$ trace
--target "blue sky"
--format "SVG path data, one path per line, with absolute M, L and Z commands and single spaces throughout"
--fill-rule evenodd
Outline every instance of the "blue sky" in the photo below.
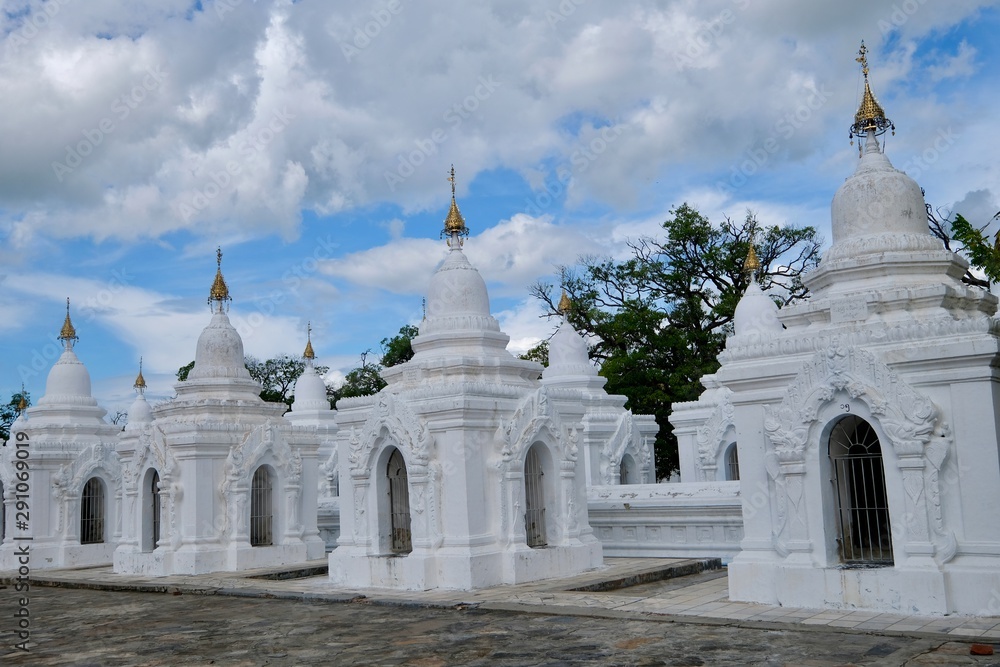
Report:
M 449 202 L 448 167 L 456 165 L 459 204 L 472 232 L 466 251 L 488 281 L 494 313 L 519 353 L 553 330 L 527 295 L 528 285 L 587 254 L 624 255 L 628 239 L 655 233 L 671 208 L 687 201 L 715 219 L 753 209 L 764 223 L 814 225 L 829 239 L 829 201 L 857 159 L 846 135 L 862 89 L 856 53 L 861 38 L 870 46 L 872 87 L 897 127 L 886 154 L 925 188 L 929 202 L 985 223 L 999 209 L 997 108 L 999 3 L 974 0 L 816 3 L 742 0 L 601 3 L 590 0 L 442 3 L 410 1 L 343 3 L 231 0 L 138 2 L 7 1 L 0 23 L 0 85 L 8 102 L 0 120 L 0 346 L 0 393 L 27 387 L 37 399 L 54 358 L 67 295 L 80 338 L 76 351 L 92 373 L 95 394 L 110 411 L 128 405 L 140 355 L 153 397 L 171 396 L 174 370 L 194 358 L 196 338 L 211 317 L 206 301 L 219 244 L 234 301 L 231 315 L 252 355 L 301 352 L 310 320 L 319 359 L 341 374 L 402 325 L 419 323 L 426 281 L 447 250 L 438 236 Z

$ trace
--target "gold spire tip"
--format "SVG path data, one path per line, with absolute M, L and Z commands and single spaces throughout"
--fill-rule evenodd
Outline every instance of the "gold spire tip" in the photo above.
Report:
M 27 402 L 25 396 L 25 391 L 23 383 L 22 385 L 22 389 L 18 403 L 17 407 L 18 413 L 22 413 L 28 408 Z
M 210 304 L 214 301 L 220 302 L 231 301 L 231 299 L 228 288 L 221 271 L 222 252 L 221 247 L 217 247 L 217 272 L 212 286 L 210 291 L 210 295 L 208 301 Z
M 743 265 L 744 273 L 751 276 L 760 269 L 761 265 L 755 250 L 754 244 L 751 241 L 748 253 Z
M 573 305 L 564 288 L 561 297 L 558 303 L 557 309 L 560 315 L 566 316 L 572 310 Z
M 140 358 L 139 371 L 134 384 L 133 387 L 141 392 L 146 389 L 147 385 L 142 372 L 142 358 Z
M 307 343 L 305 349 L 303 353 L 303 358 L 308 359 L 315 359 L 315 355 L 311 341 L 311 321 L 307 326 Z
M 455 170 L 453 164 L 450 170 L 448 179 L 451 184 L 452 194 L 452 198 L 450 208 L 444 224 L 444 228 L 441 233 L 441 237 L 449 237 L 449 245 L 453 236 L 466 237 L 470 234 L 464 219 L 458 208 L 455 194 L 456 188 Z
M 871 131 L 876 136 L 883 134 L 890 129 L 894 135 L 894 124 L 887 117 L 883 108 L 877 100 L 871 89 L 869 81 L 869 67 L 867 57 L 868 49 L 862 41 L 856 61 L 861 64 L 864 78 L 864 93 L 849 134 L 853 145 L 853 138 L 865 136 Z
M 70 300 L 67 296 L 66 303 L 66 315 L 58 339 L 66 341 L 74 341 L 79 340 L 71 320 L 70 313 Z

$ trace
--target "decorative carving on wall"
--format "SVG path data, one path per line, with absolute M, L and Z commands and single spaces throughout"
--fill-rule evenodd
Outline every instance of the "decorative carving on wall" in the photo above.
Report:
M 61 466 L 52 478 L 52 493 L 58 507 L 57 530 L 60 534 L 67 534 L 67 521 L 80 497 L 86 482 L 100 470 L 105 474 L 101 477 L 110 484 L 106 496 L 120 501 L 121 495 L 122 465 L 119 457 L 113 445 L 101 442 L 86 447 L 70 462 Z M 114 518 L 119 513 L 115 512 L 108 515 Z
M 623 458 L 626 453 L 630 454 L 635 461 L 643 478 L 649 469 L 651 460 L 650 448 L 649 444 L 636 425 L 635 417 L 629 409 L 619 415 L 615 432 L 605 443 L 601 451 L 601 477 L 604 484 L 613 484 L 619 467 Z
M 373 466 L 378 444 L 387 437 L 392 438 L 404 451 L 404 456 L 411 473 L 427 466 L 429 462 L 433 438 L 428 427 L 412 410 L 406 402 L 387 390 L 377 395 L 371 414 L 365 422 L 360 435 L 353 427 L 349 436 L 349 462 L 353 474 L 368 474 Z
M 700 480 L 708 479 L 707 469 L 713 470 L 716 468 L 719 455 L 723 447 L 729 444 L 725 437 L 727 430 L 735 428 L 734 417 L 734 409 L 731 398 L 732 391 L 722 386 L 717 393 L 718 403 L 708 419 L 697 431 L 696 438 L 698 447 L 697 454 Z
M 867 350 L 842 344 L 836 339 L 830 347 L 806 363 L 788 388 L 781 404 L 764 407 L 764 430 L 771 447 L 766 464 L 779 492 L 777 537 L 779 542 L 788 534 L 800 533 L 805 521 L 805 504 L 796 487 L 809 446 L 816 443 L 819 410 L 841 392 L 863 402 L 881 427 L 896 455 L 907 503 L 906 540 L 917 542 L 933 541 L 937 560 L 946 563 L 955 553 L 955 538 L 944 526 L 940 505 L 939 471 L 950 449 L 950 429 L 931 400 L 916 390 Z

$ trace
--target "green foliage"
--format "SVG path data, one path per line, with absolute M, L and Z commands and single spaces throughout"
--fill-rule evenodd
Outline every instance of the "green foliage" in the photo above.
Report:
M 22 392 L 19 391 L 12 394 L 9 402 L 0 406 L 0 440 L 7 441 L 10 436 L 10 427 L 20 414 L 19 406 L 22 398 Z M 23 396 L 27 406 L 31 405 L 30 393 L 24 391 Z
M 186 381 L 191 371 L 194 367 L 196 361 L 191 361 L 191 362 L 179 368 L 176 375 L 178 381 Z
M 549 340 L 544 340 L 518 357 L 521 359 L 538 362 L 545 367 L 548 367 L 549 361 Z
M 656 442 L 656 463 L 659 476 L 665 476 L 678 468 L 677 443 L 668 419 L 673 402 L 695 400 L 701 392 L 700 377 L 718 369 L 717 357 L 731 328 L 736 305 L 750 282 L 742 267 L 753 240 L 761 266 L 754 277 L 782 305 L 807 297 L 807 291 L 800 278 L 808 269 L 818 265 L 820 241 L 814 227 L 762 227 L 750 211 L 741 223 L 726 219 L 716 225 L 686 203 L 671 212 L 673 216 L 662 224 L 663 236 L 630 242 L 631 256 L 623 261 L 610 258 L 583 258 L 578 272 L 562 267 L 560 283 L 574 302 L 568 318 L 578 331 L 591 335 L 591 356 L 601 361 L 601 374 L 608 379 L 607 391 L 626 395 L 631 411 L 654 415 L 661 429 Z M 558 295 L 553 286 L 540 283 L 530 289 L 555 314 Z
M 411 359 L 414 353 L 412 349 L 411 341 L 418 335 L 418 328 L 412 325 L 405 325 L 400 328 L 398 335 L 388 338 L 383 338 L 381 342 L 382 355 L 381 362 L 381 366 L 385 368 L 397 365 L 405 362 Z
M 368 361 L 371 350 L 367 350 L 361 354 L 361 365 L 347 373 L 343 386 L 328 392 L 333 406 L 342 398 L 371 395 L 379 392 L 386 384 L 381 375 L 382 369 L 404 363 L 412 358 L 414 354 L 411 342 L 418 334 L 418 328 L 412 325 L 403 325 L 396 336 L 382 339 L 381 344 L 382 356 L 379 364 Z
M 985 231 L 987 226 L 976 228 L 959 213 L 951 222 L 952 238 L 963 245 L 963 251 L 972 266 L 984 272 L 990 282 L 1000 282 L 1000 230 L 996 235 L 992 245 Z
M 290 407 L 295 398 L 293 392 L 295 383 L 305 368 L 305 362 L 299 357 L 294 357 L 288 354 L 282 354 L 274 358 L 263 361 L 249 355 L 244 358 L 245 366 L 250 374 L 251 378 L 260 383 L 262 388 L 260 396 L 263 400 L 270 402 L 283 402 Z M 176 374 L 179 381 L 186 381 L 195 364 L 194 360 L 188 364 L 179 368 Z M 318 375 L 325 375 L 330 368 L 326 366 L 315 366 Z

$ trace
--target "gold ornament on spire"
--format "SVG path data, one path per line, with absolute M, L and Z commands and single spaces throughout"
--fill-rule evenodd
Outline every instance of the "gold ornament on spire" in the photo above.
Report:
M 749 250 L 744 262 L 743 269 L 744 273 L 751 277 L 760 269 L 761 265 L 756 253 L 753 241 L 752 240 L 749 246 Z
M 22 389 L 18 403 L 17 408 L 18 413 L 21 414 L 26 410 L 28 406 L 27 401 L 25 397 L 25 390 L 23 382 L 22 384 Z
M 133 386 L 140 394 L 144 392 L 147 386 L 144 378 L 142 372 L 142 358 L 140 357 L 139 371 Z
M 456 240 L 460 247 L 462 243 L 461 238 L 469 236 L 469 230 L 465 223 L 464 219 L 459 210 L 456 199 L 456 189 L 455 170 L 453 164 L 450 170 L 448 179 L 451 183 L 452 195 L 450 208 L 444 224 L 444 228 L 441 233 L 441 237 L 446 237 L 450 247 Z
M 311 322 L 307 324 L 307 343 L 305 349 L 303 353 L 303 358 L 311 360 L 315 359 L 315 354 L 313 348 L 311 344 Z
M 867 136 L 870 131 L 875 136 L 883 135 L 889 129 L 894 134 L 894 125 L 886 116 L 884 110 L 875 97 L 871 90 L 869 82 L 869 70 L 867 58 L 867 48 L 862 40 L 857 61 L 861 64 L 864 78 L 864 93 L 853 124 L 850 128 L 849 136 L 853 146 L 853 138 Z
M 67 296 L 66 303 L 66 316 L 58 339 L 66 342 L 79 340 L 70 317 L 70 300 Z
M 573 305 L 565 290 L 563 290 L 561 297 L 558 303 L 557 309 L 559 314 L 563 316 L 567 316 L 572 309 Z
M 210 295 L 207 303 L 218 302 L 221 308 L 222 304 L 231 300 L 228 288 L 221 271 L 221 266 L 222 254 L 221 247 L 217 247 L 217 272 L 212 286 L 210 291 Z

